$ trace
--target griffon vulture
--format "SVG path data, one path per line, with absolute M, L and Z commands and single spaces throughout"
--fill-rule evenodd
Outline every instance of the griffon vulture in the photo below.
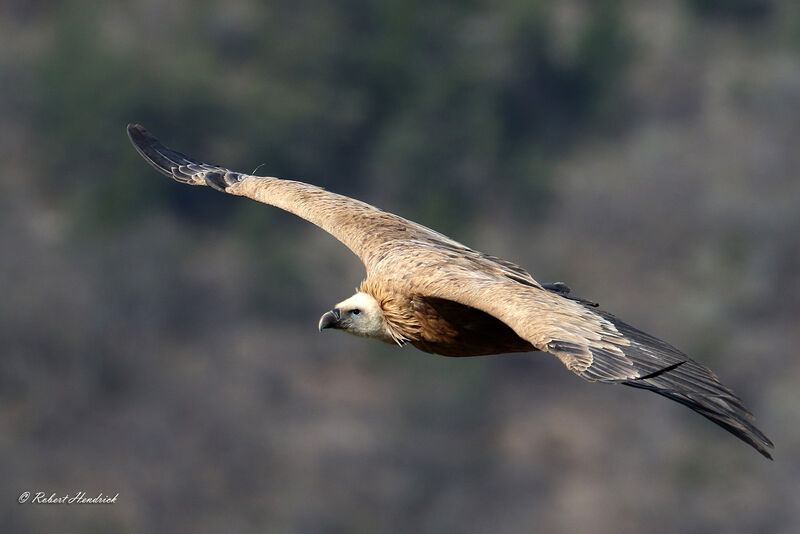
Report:
M 620 384 L 649 390 L 687 406 L 754 447 L 761 454 L 769 459 L 773 444 L 754 424 L 752 415 L 730 389 L 718 381 L 714 373 L 674 347 L 617 319 L 589 301 L 571 296 L 565 284 L 540 284 L 525 270 L 511 262 L 474 250 L 426 227 L 361 202 L 303 182 L 250 175 L 203 163 L 164 146 L 139 125 L 128 125 L 128 135 L 141 156 L 160 172 L 184 184 L 206 185 L 223 192 L 246 197 L 286 210 L 320 227 L 338 239 L 361 259 L 368 274 L 357 292 L 320 317 L 319 329 L 338 329 L 354 335 L 399 345 L 410 344 L 425 352 L 448 356 L 470 356 L 533 351 L 549 352 L 561 360 L 566 367 L 586 380 Z

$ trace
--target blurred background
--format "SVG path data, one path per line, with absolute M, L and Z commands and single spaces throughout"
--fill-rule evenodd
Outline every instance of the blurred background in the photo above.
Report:
M 0 520 L 8 532 L 417 532 L 792 533 L 800 531 L 800 178 L 800 5 L 789 0 L 586 1 L 582 0 L 263 2 L 239 0 L 109 2 L 5 0 L 0 7 L 0 347 Z M 542 282 L 561 281 L 634 325 L 669 341 L 714 369 L 743 399 L 776 445 L 774 463 L 679 404 L 646 392 L 583 382 L 552 357 L 539 354 L 450 359 L 316 330 L 319 316 L 359 284 L 364 269 L 351 253 L 317 228 L 271 207 L 171 182 L 140 160 L 124 134 L 127 122 L 140 122 L 172 148 L 233 169 L 306 181 L 367 201 L 441 231 L 470 246 L 520 263 Z M 117 505 L 18 505 L 20 492 L 74 493 L 119 493 Z

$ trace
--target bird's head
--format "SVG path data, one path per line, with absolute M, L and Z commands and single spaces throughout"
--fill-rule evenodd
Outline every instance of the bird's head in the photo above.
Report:
M 358 291 L 356 294 L 338 304 L 331 310 L 323 314 L 319 322 L 319 330 L 330 328 L 338 329 L 357 336 L 376 339 L 388 342 L 393 342 L 386 324 L 383 311 L 378 301 L 368 293 Z

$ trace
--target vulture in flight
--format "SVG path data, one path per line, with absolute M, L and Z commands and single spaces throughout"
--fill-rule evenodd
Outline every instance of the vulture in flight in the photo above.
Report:
M 355 253 L 366 267 L 366 276 L 357 292 L 320 317 L 319 329 L 336 329 L 358 336 L 399 345 L 410 344 L 423 351 L 446 356 L 471 356 L 534 351 L 547 352 L 559 358 L 568 369 L 588 381 L 619 384 L 649 390 L 687 406 L 752 446 L 769 459 L 772 442 L 755 426 L 753 416 L 732 391 L 718 380 L 714 373 L 669 344 L 631 326 L 597 307 L 593 302 L 573 296 L 563 283 L 544 284 L 536 281 L 526 270 L 511 262 L 472 249 L 433 230 L 360 201 L 301 182 L 246 174 L 201 162 L 164 146 L 139 125 L 128 125 L 128 134 L 138 153 L 158 171 L 184 184 L 209 186 L 225 193 L 246 197 L 286 210 L 324 229 Z

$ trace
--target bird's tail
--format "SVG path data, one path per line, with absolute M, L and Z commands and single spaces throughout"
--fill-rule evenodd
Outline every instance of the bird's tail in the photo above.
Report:
M 242 180 L 245 175 L 217 166 L 201 162 L 165 146 L 140 125 L 136 124 L 129 124 L 127 128 L 128 136 L 138 153 L 159 172 L 180 182 L 191 185 L 207 185 L 219 190 L 224 191 L 229 186 Z

